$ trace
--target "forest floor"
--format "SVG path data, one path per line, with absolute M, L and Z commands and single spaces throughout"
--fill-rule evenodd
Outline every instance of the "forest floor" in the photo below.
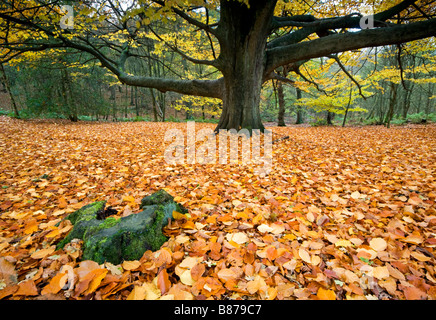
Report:
M 269 175 L 255 175 L 251 165 L 168 165 L 164 160 L 164 136 L 167 129 L 187 127 L 184 123 L 73 123 L 54 121 L 24 121 L 0 116 L 0 299 L 309 299 L 436 299 L 436 125 L 385 128 L 378 126 L 354 128 L 310 127 L 272 128 L 275 139 L 285 136 L 290 138 L 273 144 L 273 167 Z M 67 222 L 55 226 L 63 217 L 89 203 L 102 200 L 117 210 L 119 217 L 138 212 L 141 198 L 163 188 L 190 211 L 189 217 L 180 218 L 164 229 L 169 239 L 158 252 L 147 251 L 139 261 L 126 261 L 117 266 L 80 260 L 81 250 L 80 242 L 75 242 L 56 252 L 55 246 L 73 227 Z M 211 124 L 197 124 L 196 129 L 215 127 Z

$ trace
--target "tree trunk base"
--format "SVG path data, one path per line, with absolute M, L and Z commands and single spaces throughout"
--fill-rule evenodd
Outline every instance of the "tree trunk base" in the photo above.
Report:
M 113 217 L 104 218 L 105 207 L 106 201 L 96 202 L 83 207 L 65 218 L 69 220 L 73 223 L 74 227 L 70 233 L 57 245 L 57 249 L 63 248 L 67 243 L 76 238 L 84 240 L 82 260 L 93 260 L 100 264 L 106 261 L 110 262 L 114 264 L 118 264 L 125 260 L 139 260 L 146 250 L 157 251 L 168 239 L 162 234 L 162 228 L 167 225 L 168 219 L 172 219 L 172 215 L 173 211 L 184 213 L 188 212 L 184 207 L 173 201 L 173 197 L 163 190 L 161 190 L 141 200 L 142 212 L 117 219 Z

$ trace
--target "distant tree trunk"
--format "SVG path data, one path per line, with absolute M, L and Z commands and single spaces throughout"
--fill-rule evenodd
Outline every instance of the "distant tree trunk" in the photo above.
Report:
M 136 116 L 140 117 L 140 113 L 138 101 L 138 87 L 135 86 L 134 99 L 134 103 L 136 112 Z
M 4 69 L 4 67 L 2 63 L 0 63 L 0 68 L 2 81 L 7 92 L 8 92 L 11 102 L 12 107 L 14 111 L 15 116 L 18 118 L 20 118 L 19 112 L 16 104 L 15 99 L 12 93 L 10 86 L 9 81 L 7 78 L 6 73 Z
M 133 87 L 130 87 L 131 91 L 130 89 L 130 106 L 133 106 L 134 104 L 134 92 Z M 137 88 L 136 86 L 135 88 Z
M 327 125 L 333 125 L 332 121 L 334 117 L 334 113 L 333 113 L 329 111 L 327 111 L 326 119 L 327 123 Z
M 397 89 L 398 85 L 392 82 L 391 82 L 390 86 L 391 92 L 391 94 L 389 102 L 389 109 L 386 115 L 385 121 L 387 129 L 388 128 L 390 128 L 390 123 L 394 114 L 394 108 L 396 103 L 397 93 Z
M 185 120 L 191 120 L 193 119 L 193 115 L 191 110 L 192 104 L 189 102 L 188 101 L 186 110 L 185 115 Z
M 165 122 L 166 114 L 166 103 L 165 94 L 166 93 L 162 92 L 160 94 L 160 102 L 159 106 L 161 111 L 161 114 L 162 122 Z
M 353 88 L 351 85 L 350 90 L 349 100 L 348 102 L 345 113 L 342 125 L 342 127 L 345 127 L 347 117 L 349 109 L 351 103 L 352 93 Z
M 111 94 L 109 99 L 112 100 L 112 113 L 113 121 L 115 121 L 117 120 L 116 113 L 117 106 L 116 105 L 116 89 L 115 85 L 111 86 L 110 87 L 110 94 Z
M 157 106 L 156 99 L 154 92 L 155 91 L 151 88 L 149 89 L 152 99 L 152 105 L 153 109 L 154 121 L 157 122 L 158 120 Z
M 283 87 L 282 83 L 279 80 L 277 83 L 277 91 L 279 108 L 278 117 L 278 126 L 283 127 L 287 126 L 286 125 L 284 120 L 285 110 L 285 103 Z
M 296 124 L 302 124 L 304 122 L 303 115 L 303 111 L 301 106 L 299 105 L 297 106 L 296 119 Z M 296 89 L 297 100 L 300 100 L 302 97 L 302 93 L 301 89 L 297 88 Z
M 371 108 L 371 110 L 368 114 L 365 119 L 367 120 L 371 118 L 373 115 L 376 108 L 375 105 Z M 374 100 L 377 101 L 377 99 Z
M 428 83 L 428 95 L 427 102 L 425 110 L 426 118 L 426 122 L 428 118 L 428 116 L 431 112 L 432 106 L 432 100 L 431 98 L 433 94 L 433 85 L 432 83 Z
M 422 93 L 422 89 L 420 88 L 418 88 L 419 93 L 418 94 L 417 102 L 415 106 L 416 106 L 416 113 L 420 113 L 420 109 L 422 104 L 422 98 L 423 94 Z
M 380 95 L 380 100 L 378 104 L 377 103 L 378 109 L 377 111 L 379 119 L 377 123 L 381 125 L 384 124 L 385 113 L 384 112 L 384 107 L 385 101 L 388 99 L 385 97 L 387 94 L 387 82 L 385 81 L 383 81 L 382 85 L 383 91 L 384 93 Z
M 129 86 L 125 85 L 125 101 L 124 114 L 124 118 L 127 118 L 128 116 L 128 87 Z
M 76 103 L 72 89 L 71 84 L 71 80 L 69 76 L 67 68 L 63 68 L 62 71 L 62 87 L 65 104 L 67 107 L 67 116 L 69 120 L 73 122 L 77 122 L 78 120 L 77 108 Z
M 408 89 L 408 90 L 405 91 L 405 94 L 403 103 L 402 118 L 404 121 L 407 117 L 407 116 L 411 103 L 411 98 L 414 86 L 414 82 L 412 82 Z

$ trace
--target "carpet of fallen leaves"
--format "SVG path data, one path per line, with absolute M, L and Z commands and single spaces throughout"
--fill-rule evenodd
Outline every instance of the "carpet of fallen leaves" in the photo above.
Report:
M 163 157 L 165 131 L 171 128 L 185 129 L 184 123 L 73 123 L 58 121 L 24 121 L 1 117 L 0 125 L 0 299 L 436 299 L 436 268 L 435 264 L 436 230 L 436 126 L 337 128 L 273 127 L 274 140 L 288 134 L 289 138 L 273 145 L 273 171 L 267 176 L 254 176 L 252 167 L 241 165 L 167 165 Z M 66 215 L 91 202 L 102 200 L 117 210 L 120 217 L 138 212 L 141 198 L 162 188 L 166 189 L 189 210 L 189 217 L 179 217 L 164 229 L 169 239 L 158 252 L 147 251 L 139 261 L 126 261 L 119 265 L 81 261 L 81 242 L 74 241 L 61 250 L 55 251 L 55 244 L 73 228 L 68 221 L 55 226 Z M 214 126 L 196 123 L 197 129 Z

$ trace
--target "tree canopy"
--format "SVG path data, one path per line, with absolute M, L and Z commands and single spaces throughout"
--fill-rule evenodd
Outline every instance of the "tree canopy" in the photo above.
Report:
M 188 95 L 222 99 L 222 113 L 217 129 L 243 128 L 264 130 L 259 113 L 260 90 L 263 83 L 271 79 L 289 82 L 288 78 L 281 76 L 277 70 L 285 66 L 290 73 L 301 74 L 301 66 L 314 58 L 331 57 L 342 69 L 343 65 L 336 54 L 363 48 L 399 44 L 436 35 L 436 24 L 433 1 L 341 1 L 333 3 L 321 1 L 223 1 L 188 1 L 184 0 L 158 1 L 135 0 L 131 1 L 98 0 L 92 1 L 69 1 L 51 0 L 13 1 L 1 1 L 0 10 L 0 41 L 2 62 L 7 62 L 25 53 L 68 48 L 76 52 L 83 52 L 97 60 L 123 83 L 130 85 L 157 89 L 163 92 L 172 91 Z M 169 71 L 165 77 L 144 75 L 128 66 L 134 59 L 156 59 Z M 174 66 L 183 65 L 188 72 L 180 74 Z M 163 62 L 163 56 L 172 56 Z M 363 13 L 375 13 L 365 17 Z M 196 66 L 202 66 L 201 73 Z

